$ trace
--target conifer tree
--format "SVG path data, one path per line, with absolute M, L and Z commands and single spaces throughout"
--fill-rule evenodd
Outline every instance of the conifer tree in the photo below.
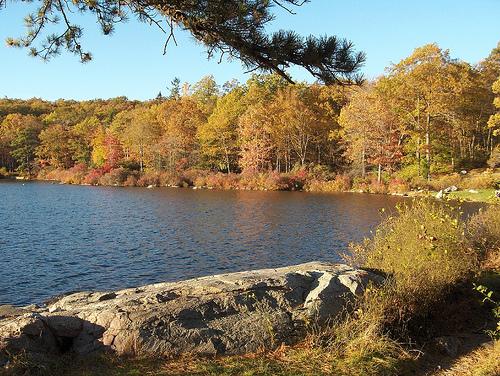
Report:
M 26 34 L 19 38 L 8 38 L 7 45 L 29 48 L 31 55 L 48 59 L 65 49 L 75 54 L 84 62 L 91 61 L 92 55 L 82 47 L 83 28 L 73 22 L 74 13 L 88 13 L 94 15 L 104 34 L 108 35 L 112 33 L 116 24 L 124 21 L 131 15 L 142 21 L 159 26 L 166 34 L 165 53 L 168 43 L 176 43 L 174 28 L 178 26 L 190 32 L 195 38 L 206 46 L 209 58 L 217 54 L 220 58 L 226 57 L 239 59 L 249 71 L 260 70 L 267 72 L 276 72 L 288 81 L 293 82 L 286 69 L 292 65 L 301 66 L 317 79 L 325 83 L 344 83 L 362 80 L 357 72 L 365 59 L 364 53 L 354 51 L 352 42 L 332 36 L 309 36 L 305 38 L 290 30 L 280 30 L 271 34 L 266 32 L 265 26 L 274 19 L 273 7 L 281 7 L 293 13 L 293 9 L 301 6 L 310 0 L 95 0 L 40 0 L 34 12 L 26 17 L 25 22 L 27 27 Z M 46 35 L 46 30 L 54 28 L 54 24 L 63 26 L 57 33 Z M 8 11 L 7 0 L 0 0 L 0 10 Z

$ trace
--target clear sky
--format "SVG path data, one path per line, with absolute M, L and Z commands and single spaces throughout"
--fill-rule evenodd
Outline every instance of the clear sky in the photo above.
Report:
M 83 99 L 116 97 L 124 95 L 132 99 L 151 99 L 160 91 L 167 92 L 167 87 L 174 77 L 179 77 L 182 81 L 195 82 L 205 75 L 212 74 L 220 84 L 233 78 L 245 81 L 248 77 L 238 61 L 218 63 L 217 59 L 208 62 L 203 46 L 195 42 L 188 33 L 178 30 L 177 35 L 179 46 L 171 45 L 166 56 L 162 54 L 165 35 L 153 27 L 133 20 L 117 26 L 115 34 L 110 37 L 102 36 L 92 18 L 84 17 L 80 22 L 86 34 L 84 47 L 91 50 L 95 60 L 86 64 L 81 64 L 76 56 L 65 53 L 47 63 L 27 56 L 27 50 L 7 48 L 3 42 L 0 47 L 0 97 L 23 98 L 38 97 L 51 100 L 62 98 Z M 297 10 L 297 15 L 291 15 L 276 8 L 277 18 L 268 30 L 292 29 L 304 35 L 335 35 L 352 40 L 358 49 L 366 52 L 368 58 L 363 70 L 366 77 L 373 78 L 383 73 L 385 67 L 409 55 L 414 48 L 427 43 L 436 42 L 442 47 L 450 50 L 452 56 L 474 63 L 483 59 L 500 40 L 500 0 L 342 0 L 313 0 Z M 6 8 L 0 10 L 0 37 L 2 41 L 9 36 L 19 36 L 23 31 L 23 18 L 27 11 L 26 4 L 8 3 Z M 310 80 L 309 76 L 300 70 L 292 69 L 292 76 L 299 80 Z

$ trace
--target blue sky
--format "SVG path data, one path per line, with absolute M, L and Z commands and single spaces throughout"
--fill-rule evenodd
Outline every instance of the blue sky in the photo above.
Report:
M 153 27 L 133 20 L 117 26 L 115 34 L 110 37 L 102 36 L 92 18 L 84 17 L 78 22 L 83 26 L 86 34 L 84 46 L 92 51 L 95 60 L 81 65 L 76 56 L 64 53 L 47 63 L 27 56 L 27 50 L 7 48 L 3 42 L 6 37 L 20 35 L 23 31 L 23 17 L 28 12 L 25 4 L 8 3 L 7 8 L 0 11 L 0 97 L 23 98 L 38 97 L 51 100 L 62 98 L 82 99 L 114 97 L 124 95 L 132 99 L 151 99 L 160 91 L 167 92 L 166 87 L 174 77 L 179 77 L 182 81 L 195 82 L 205 75 L 212 74 L 220 84 L 233 78 L 245 81 L 248 77 L 238 61 L 218 63 L 217 59 L 208 62 L 204 48 L 193 40 L 188 33 L 177 30 L 178 47 L 171 45 L 165 57 L 162 52 L 165 35 Z M 277 18 L 268 30 L 292 29 L 304 35 L 334 35 L 351 39 L 358 49 L 367 52 L 367 61 L 362 71 L 368 79 L 376 77 L 384 72 L 384 68 L 410 54 L 414 48 L 427 43 L 436 42 L 442 47 L 450 50 L 452 56 L 474 63 L 484 58 L 500 40 L 500 0 L 422 0 L 418 1 L 400 0 L 313 0 L 297 10 L 297 15 L 291 15 L 276 8 Z M 298 80 L 310 80 L 309 76 L 299 69 L 291 69 L 292 76 Z

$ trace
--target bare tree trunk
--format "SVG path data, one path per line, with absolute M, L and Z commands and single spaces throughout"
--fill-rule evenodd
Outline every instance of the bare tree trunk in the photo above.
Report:
M 230 173 L 231 173 L 230 164 L 229 153 L 227 149 L 225 149 L 225 156 L 227 167 L 227 172 Z

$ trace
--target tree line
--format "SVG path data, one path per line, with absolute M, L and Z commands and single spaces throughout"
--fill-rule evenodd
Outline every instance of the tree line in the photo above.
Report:
M 44 170 L 67 169 L 80 166 L 106 173 L 118 168 L 143 173 L 150 171 L 185 171 L 193 169 L 250 174 L 267 172 L 288 173 L 299 170 L 323 169 L 332 173 L 348 173 L 354 176 L 375 175 L 379 181 L 387 174 L 409 179 L 417 177 L 429 179 L 434 175 L 476 167 L 495 166 L 499 163 L 500 97 L 500 44 L 482 61 L 475 65 L 451 57 L 448 52 L 431 43 L 416 49 L 412 55 L 389 67 L 383 76 L 359 86 L 291 83 L 278 75 L 254 75 L 244 84 L 231 80 L 220 87 L 210 75 L 192 85 L 184 84 L 178 79 L 172 81 L 167 97 L 160 94 L 153 100 L 142 102 L 121 97 L 107 100 L 74 101 L 62 100 L 51 102 L 38 99 L 24 100 L 0 99 L 0 167 L 7 171 L 33 176 Z

